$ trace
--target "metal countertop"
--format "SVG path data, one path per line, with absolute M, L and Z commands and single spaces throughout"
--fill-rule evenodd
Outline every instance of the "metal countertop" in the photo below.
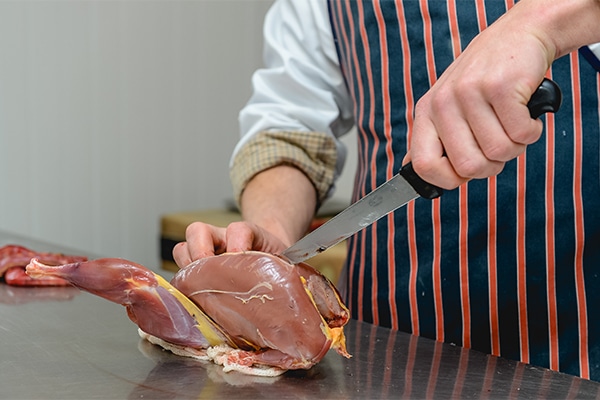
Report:
M 71 287 L 53 288 L 19 288 L 0 284 L 0 399 L 7 399 L 255 399 L 288 399 L 317 398 L 330 399 L 439 398 L 595 398 L 600 396 L 600 383 L 589 381 L 512 361 L 351 320 L 346 329 L 348 351 L 354 356 L 346 360 L 332 351 L 316 366 L 306 371 L 290 371 L 277 378 L 257 378 L 234 372 L 223 373 L 221 367 L 173 355 L 139 338 L 136 327 L 127 317 L 123 307 Z M 0 233 L 0 245 L 19 240 Z

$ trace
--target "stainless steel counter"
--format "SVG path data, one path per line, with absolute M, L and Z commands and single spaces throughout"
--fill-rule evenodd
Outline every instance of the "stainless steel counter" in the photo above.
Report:
M 269 398 L 280 399 L 325 398 L 340 399 L 425 398 L 595 398 L 600 396 L 600 384 L 511 361 L 354 321 L 347 326 L 348 351 L 354 355 L 351 359 L 345 359 L 331 351 L 320 364 L 307 371 L 291 371 L 277 378 L 256 378 L 233 372 L 223 373 L 221 367 L 175 356 L 138 338 L 136 326 L 127 318 L 124 308 L 73 288 L 17 288 L 0 284 L 0 399 L 188 399 L 247 399 Z M 0 233 L 0 244 L 15 241 Z

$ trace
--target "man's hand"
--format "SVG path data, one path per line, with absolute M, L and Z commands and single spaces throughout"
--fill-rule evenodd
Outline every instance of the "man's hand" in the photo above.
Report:
M 527 108 L 528 101 L 542 80 L 554 59 L 588 43 L 600 38 L 600 26 L 594 18 L 600 17 L 600 2 L 581 0 L 570 2 L 559 2 L 543 0 L 522 0 L 492 25 L 478 35 L 447 69 L 433 86 L 417 103 L 411 145 L 406 161 L 411 160 L 415 170 L 425 181 L 450 190 L 471 179 L 489 177 L 501 172 L 506 162 L 522 154 L 528 145 L 538 140 L 543 128 L 541 121 L 532 119 Z

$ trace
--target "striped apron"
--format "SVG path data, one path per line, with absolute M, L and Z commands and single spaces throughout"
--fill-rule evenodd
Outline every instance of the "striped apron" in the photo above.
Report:
M 544 135 L 520 157 L 506 164 L 504 171 L 496 177 L 472 181 L 434 201 L 418 199 L 354 236 L 349 242 L 349 253 L 342 287 L 353 318 L 438 340 L 600 381 L 600 321 L 594 317 L 600 302 L 599 74 L 576 51 L 554 62 L 549 76 L 563 89 L 563 104 L 558 114 L 544 116 Z M 341 67 L 353 99 L 358 133 L 358 162 L 353 197 L 355 201 L 388 179 L 400 169 L 412 124 L 415 103 L 477 33 L 507 11 L 511 1 L 441 1 L 409 0 L 403 1 L 329 0 L 329 11 Z

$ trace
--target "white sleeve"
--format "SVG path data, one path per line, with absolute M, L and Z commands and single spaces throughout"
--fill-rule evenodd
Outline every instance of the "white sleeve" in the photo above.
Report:
M 265 67 L 255 72 L 252 80 L 253 94 L 239 116 L 241 139 L 235 149 L 234 154 L 256 133 L 266 130 L 314 131 L 325 133 L 337 138 L 349 131 L 354 124 L 352 104 L 340 68 L 329 19 L 326 0 L 277 0 L 266 15 L 264 26 L 264 59 Z M 343 165 L 346 151 L 342 143 L 336 140 L 338 150 L 337 177 Z

